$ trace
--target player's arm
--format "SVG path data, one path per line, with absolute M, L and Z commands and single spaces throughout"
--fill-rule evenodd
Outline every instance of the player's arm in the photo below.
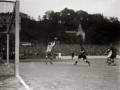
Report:
M 84 52 L 84 50 L 82 50 L 81 53 L 82 55 Z
M 57 41 L 57 37 L 55 37 L 53 42 L 52 42 L 51 46 L 54 46 L 55 44 L 56 39 Z
M 110 49 L 108 49 L 106 53 L 108 54 L 110 51 Z
M 107 51 L 108 54 L 111 50 L 111 47 L 109 47 Z
M 84 49 L 83 51 L 80 52 L 83 53 L 84 53 Z
M 86 52 L 85 51 L 82 47 L 81 52 L 82 53 Z
M 51 45 L 52 46 L 56 45 L 55 44 L 55 41 L 53 41 Z

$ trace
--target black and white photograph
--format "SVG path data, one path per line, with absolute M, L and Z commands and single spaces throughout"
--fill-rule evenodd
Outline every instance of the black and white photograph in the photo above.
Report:
M 120 90 L 120 11 L 119 7 L 120 5 L 120 0 L 0 0 L 0 90 Z

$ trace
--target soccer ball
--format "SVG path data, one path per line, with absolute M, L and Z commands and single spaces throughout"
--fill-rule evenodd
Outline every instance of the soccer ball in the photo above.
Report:
M 54 39 L 56 42 L 57 38 L 57 37 L 55 37 Z

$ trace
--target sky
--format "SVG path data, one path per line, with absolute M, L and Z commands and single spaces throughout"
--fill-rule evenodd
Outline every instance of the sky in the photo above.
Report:
M 104 15 L 104 16 L 111 17 L 117 17 L 120 22 L 120 12 L 119 8 L 120 4 L 120 0 L 19 0 L 20 2 L 20 12 L 22 12 L 29 15 L 30 16 L 37 20 L 38 20 L 38 16 L 40 15 L 41 17 L 46 14 L 44 13 L 49 10 L 53 10 L 55 12 L 59 12 L 63 10 L 64 8 L 73 9 L 75 11 L 81 10 L 85 11 L 89 14 L 93 14 L 100 13 Z

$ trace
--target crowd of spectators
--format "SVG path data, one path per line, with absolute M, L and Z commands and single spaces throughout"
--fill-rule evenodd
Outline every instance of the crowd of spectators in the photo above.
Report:
M 69 53 L 74 52 L 76 56 L 77 55 L 81 52 L 78 51 L 80 51 L 80 47 L 79 44 L 58 44 L 60 45 L 55 45 L 52 50 L 53 54 L 55 54 L 55 55 L 59 53 L 63 54 L 61 55 L 63 56 L 67 56 Z M 26 56 L 39 56 L 44 57 L 45 56 L 46 46 L 44 45 L 38 45 L 36 46 L 21 46 L 20 49 L 20 54 L 24 54 Z M 107 45 L 84 45 L 83 47 L 85 48 L 87 56 L 88 55 L 107 55 L 107 50 L 109 46 Z M 117 53 L 120 55 L 120 52 Z
M 61 55 L 66 55 L 71 52 L 74 52 L 76 56 L 77 55 L 80 53 L 80 46 L 78 44 L 76 45 L 62 44 L 63 45 L 55 46 L 53 50 L 55 52 L 60 52 L 63 54 Z M 83 47 L 85 48 L 87 56 L 88 55 L 106 55 L 106 54 L 108 47 L 109 46 L 102 45 L 104 46 L 96 45 L 84 45 Z

